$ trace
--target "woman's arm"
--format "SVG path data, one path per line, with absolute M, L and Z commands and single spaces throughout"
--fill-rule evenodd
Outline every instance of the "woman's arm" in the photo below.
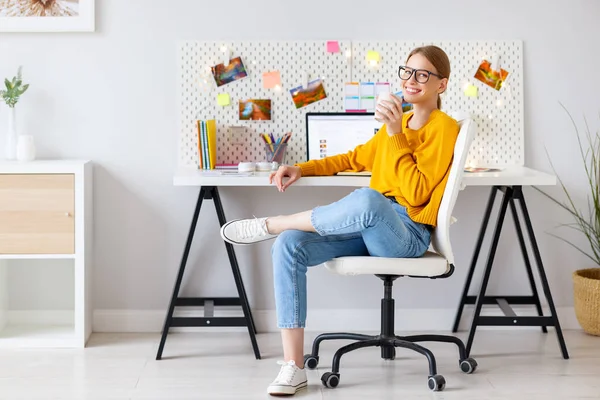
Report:
M 318 160 L 313 160 L 303 163 L 294 164 L 301 168 L 302 176 L 319 175 L 333 175 L 338 172 L 346 170 L 360 171 L 367 170 L 372 170 L 374 158 L 381 131 L 381 130 L 366 143 L 358 146 L 353 150 L 346 153 L 328 157 Z
M 412 206 L 419 206 L 427 203 L 434 190 L 447 173 L 452 161 L 455 143 L 459 132 L 459 125 L 453 120 L 449 118 L 440 121 L 436 121 L 419 137 L 416 131 L 406 129 L 405 133 L 397 134 L 389 137 L 390 142 L 388 147 L 393 163 L 395 174 L 394 178 L 395 182 L 401 189 L 402 193 L 407 201 Z M 409 146 L 409 142 L 415 140 L 422 141 L 413 152 Z

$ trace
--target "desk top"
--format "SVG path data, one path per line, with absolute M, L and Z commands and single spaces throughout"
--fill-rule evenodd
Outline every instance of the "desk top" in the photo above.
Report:
M 547 186 L 556 184 L 556 176 L 525 167 L 517 166 L 510 166 L 496 172 L 465 173 L 463 179 L 464 186 Z M 220 175 L 214 171 L 204 171 L 189 167 L 177 169 L 173 180 L 174 186 L 251 186 L 255 187 L 266 186 L 271 186 L 268 181 L 268 172 L 255 173 L 251 176 Z M 293 186 L 356 187 L 368 187 L 370 176 L 310 176 L 299 179 Z

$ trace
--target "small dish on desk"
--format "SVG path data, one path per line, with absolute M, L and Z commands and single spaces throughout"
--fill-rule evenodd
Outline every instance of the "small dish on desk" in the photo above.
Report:
M 257 163 L 256 164 L 256 171 L 263 172 L 269 172 L 273 170 L 272 162 L 259 162 Z
M 256 168 L 256 164 L 253 162 L 240 162 L 238 165 L 238 172 L 254 172 Z

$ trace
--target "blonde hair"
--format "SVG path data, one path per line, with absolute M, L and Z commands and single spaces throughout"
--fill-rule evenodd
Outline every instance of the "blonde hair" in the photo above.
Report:
M 408 56 L 406 62 L 414 55 L 419 54 L 423 55 L 436 69 L 438 74 L 443 78 L 449 79 L 451 71 L 450 62 L 448 57 L 446 53 L 440 48 L 436 46 L 430 45 L 413 49 Z M 437 106 L 439 110 L 441 107 L 441 99 L 438 93 Z

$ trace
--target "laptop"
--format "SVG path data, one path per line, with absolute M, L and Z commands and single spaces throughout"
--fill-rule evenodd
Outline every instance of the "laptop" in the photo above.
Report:
M 374 113 L 363 113 L 350 112 L 346 113 L 306 113 L 307 161 L 321 159 L 330 156 L 346 153 L 352 150 L 357 146 L 365 143 L 373 137 L 377 132 L 381 128 L 382 124 L 374 119 Z M 370 171 L 357 172 L 345 171 L 337 174 L 340 175 L 370 175 Z

